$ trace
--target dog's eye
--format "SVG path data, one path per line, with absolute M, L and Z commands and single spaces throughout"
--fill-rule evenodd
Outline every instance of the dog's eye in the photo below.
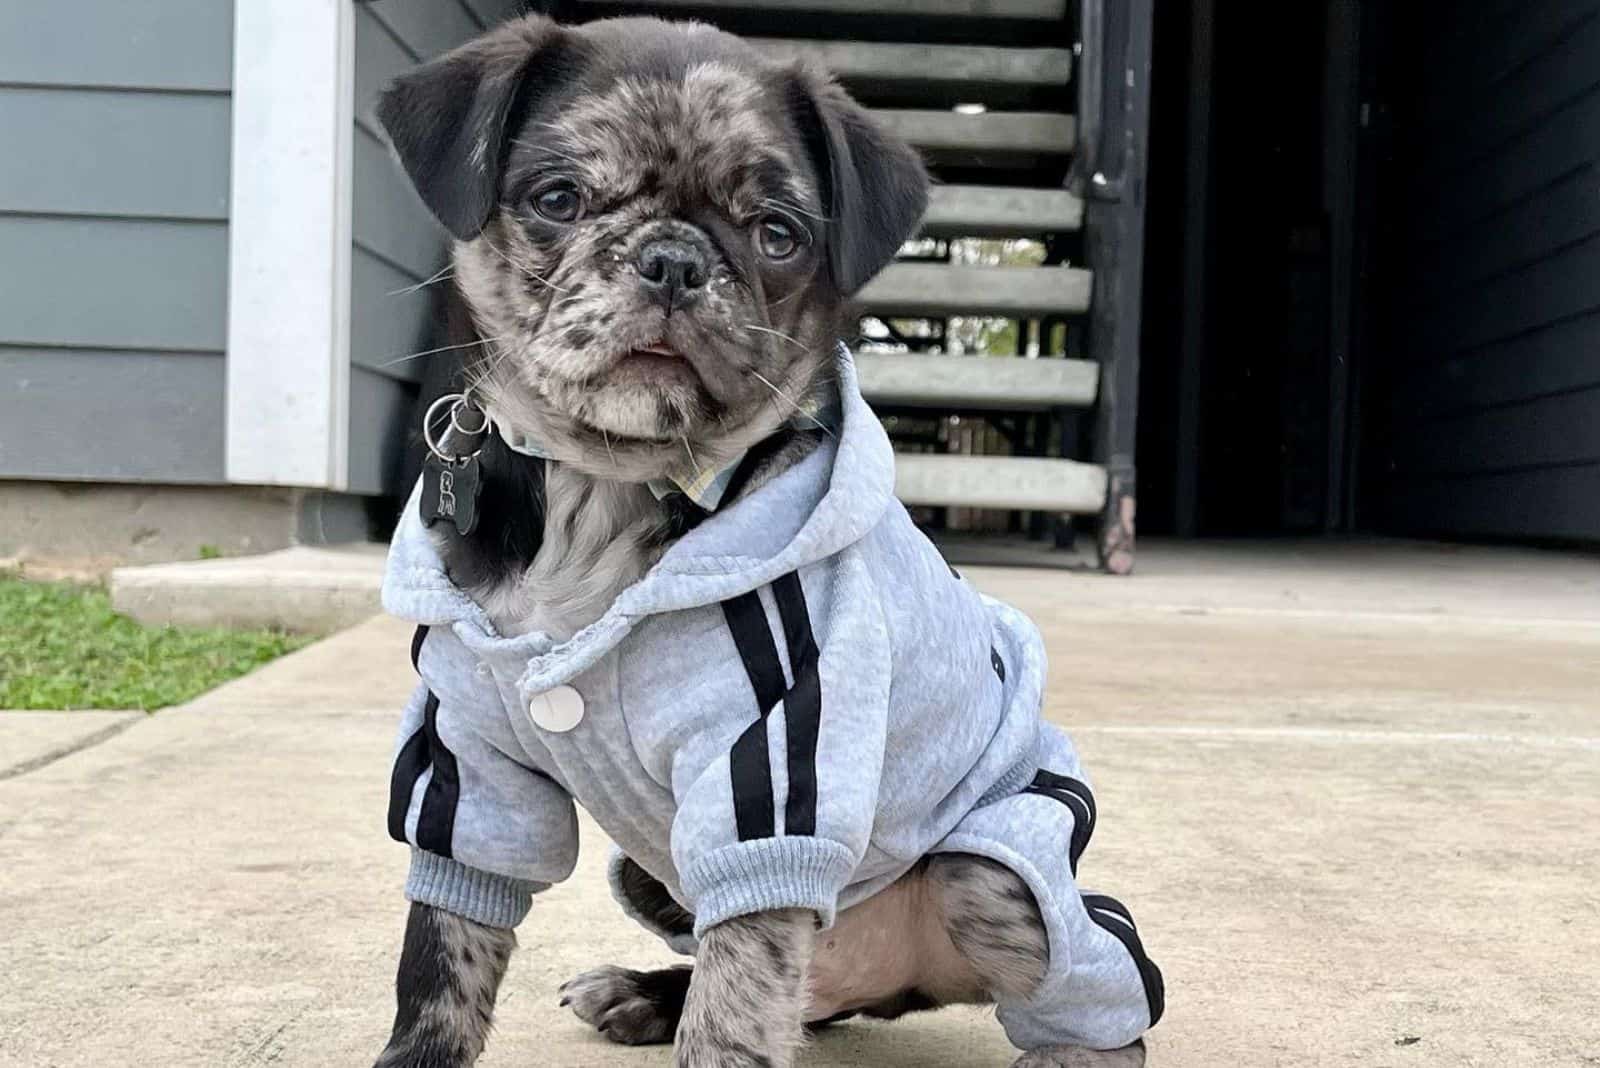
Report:
M 552 221 L 563 223 L 570 223 L 577 219 L 582 211 L 583 205 L 582 198 L 575 186 L 564 182 L 544 187 L 532 197 L 534 209 L 542 216 Z
M 758 246 L 762 254 L 771 260 L 784 260 L 793 255 L 800 247 L 800 241 L 793 227 L 781 218 L 769 217 L 760 221 L 757 225 L 756 235 Z

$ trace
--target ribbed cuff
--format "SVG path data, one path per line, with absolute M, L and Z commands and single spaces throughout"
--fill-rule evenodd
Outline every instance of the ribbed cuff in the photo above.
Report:
M 550 884 L 512 878 L 471 868 L 454 860 L 414 848 L 404 895 L 411 901 L 432 906 L 486 926 L 511 929 L 519 924 L 529 911 L 533 894 L 548 889 Z
M 825 839 L 796 837 L 761 839 L 724 847 L 692 863 L 681 875 L 683 893 L 692 903 L 697 938 L 712 926 L 735 917 L 773 909 L 798 908 L 815 910 L 824 929 L 833 925 L 838 896 L 856 867 L 855 857 L 845 845 Z

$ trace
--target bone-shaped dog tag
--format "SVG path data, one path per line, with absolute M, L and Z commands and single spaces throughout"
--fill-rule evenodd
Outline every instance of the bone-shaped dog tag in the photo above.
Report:
M 424 461 L 422 493 L 420 499 L 420 515 L 424 525 L 430 527 L 440 519 L 449 519 L 462 536 L 472 533 L 478 518 L 478 500 L 481 487 L 479 464 L 476 456 L 448 463 L 431 454 Z

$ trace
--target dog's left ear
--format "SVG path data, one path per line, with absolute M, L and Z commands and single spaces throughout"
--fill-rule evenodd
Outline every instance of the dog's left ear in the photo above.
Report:
M 838 291 L 847 296 L 855 293 L 893 258 L 902 244 L 915 233 L 928 203 L 928 175 L 919 154 L 901 139 L 883 128 L 831 78 L 804 67 L 793 69 L 789 86 L 790 107 L 825 191 L 826 235 L 830 267 Z
M 497 202 L 510 125 L 538 93 L 553 86 L 564 70 L 564 32 L 556 23 L 539 15 L 512 21 L 497 30 L 399 77 L 382 95 L 377 113 L 410 179 L 429 209 L 459 240 L 471 240 L 482 230 Z

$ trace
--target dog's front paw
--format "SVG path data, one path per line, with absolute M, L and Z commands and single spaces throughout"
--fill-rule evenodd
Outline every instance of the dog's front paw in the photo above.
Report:
M 1030 1051 L 1013 1063 L 1012 1068 L 1142 1068 L 1146 1063 L 1146 1054 L 1143 1040 L 1118 1050 L 1102 1051 L 1072 1046 L 1060 1046 Z
M 613 1042 L 630 1045 L 669 1043 L 673 1040 L 681 1016 L 691 973 L 689 965 L 648 972 L 605 966 L 579 975 L 560 987 L 561 1003 Z

